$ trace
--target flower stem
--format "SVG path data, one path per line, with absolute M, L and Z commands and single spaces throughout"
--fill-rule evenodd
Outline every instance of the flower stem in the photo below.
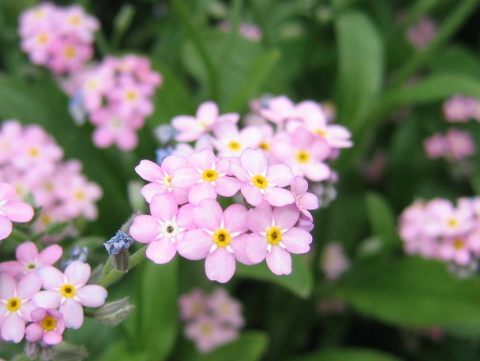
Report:
M 105 270 L 97 284 L 106 288 L 113 284 L 123 276 L 127 272 L 122 272 L 112 268 L 112 262 L 110 257 L 105 266 Z M 145 250 L 146 252 L 146 245 L 131 255 L 130 260 L 129 271 L 135 267 L 139 264 L 146 259 Z

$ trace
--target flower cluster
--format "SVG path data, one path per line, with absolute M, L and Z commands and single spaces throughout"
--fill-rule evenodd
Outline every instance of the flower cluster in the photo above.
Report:
M 46 133 L 44 129 L 37 125 L 22 126 L 18 121 L 10 120 L 3 123 L 0 129 L 0 181 L 10 183 L 15 187 L 17 194 L 17 200 L 22 200 L 29 194 L 33 195 L 35 206 L 42 206 L 42 211 L 34 226 L 38 232 L 42 231 L 53 222 L 68 222 L 80 216 L 90 220 L 97 218 L 97 209 L 95 203 L 102 195 L 102 191 L 98 185 L 89 181 L 81 172 L 81 162 L 74 160 L 62 161 L 63 152 L 52 137 Z
M 407 34 L 407 39 L 412 46 L 416 49 L 419 50 L 423 49 L 431 42 L 438 32 L 436 23 L 432 19 L 428 18 L 421 18 L 418 23 L 408 29 Z
M 65 328 L 79 329 L 82 325 L 84 318 L 83 307 L 98 307 L 103 305 L 107 296 L 107 292 L 103 287 L 96 285 L 87 285 L 90 275 L 90 266 L 80 261 L 75 261 L 68 265 L 63 273 L 53 266 L 60 258 L 63 252 L 61 247 L 57 245 L 51 245 L 47 247 L 40 253 L 33 242 L 25 242 L 18 246 L 16 252 L 17 261 L 9 261 L 0 263 L 0 327 L 1 339 L 18 343 L 25 337 L 28 342 L 38 343 L 42 346 L 56 345 L 62 341 Z
M 87 114 L 89 119 L 96 128 L 93 134 L 93 143 L 103 149 L 115 143 L 121 150 L 130 150 L 136 147 L 138 141 L 136 131 L 144 126 L 145 118 L 153 113 L 152 97 L 156 88 L 163 82 L 160 74 L 152 70 L 150 62 L 147 58 L 135 55 L 127 55 L 121 58 L 107 57 L 100 63 L 78 74 L 65 85 L 66 91 L 73 97 L 70 105 L 73 112 L 80 110 L 80 118 Z
M 12 232 L 13 228 L 12 221 L 22 223 L 30 221 L 34 215 L 34 210 L 29 204 L 19 201 L 15 201 L 16 191 L 15 187 L 8 183 L 0 182 L 0 241 L 8 237 Z
M 458 161 L 476 153 L 476 147 L 470 133 L 453 128 L 449 128 L 444 136 L 439 132 L 424 140 L 424 145 L 427 156 L 432 159 L 443 158 L 453 161 Z
M 330 281 L 335 281 L 345 272 L 350 268 L 350 262 L 345 254 L 341 243 L 337 242 L 330 242 L 325 248 L 322 254 L 320 262 L 321 267 L 326 277 Z
M 455 206 L 450 200 L 437 198 L 428 202 L 419 200 L 404 210 L 400 217 L 399 232 L 404 242 L 405 251 L 410 254 L 419 254 L 424 257 L 442 260 L 464 267 L 475 265 L 480 255 L 480 197 L 458 199 Z
M 476 119 L 474 120 L 480 121 L 480 102 L 477 98 L 459 96 L 455 96 L 443 102 L 443 113 L 445 118 L 448 122 L 455 123 L 463 123 L 467 122 L 471 119 Z
M 97 19 L 85 13 L 82 7 L 77 5 L 61 8 L 49 2 L 45 2 L 27 10 L 21 14 L 19 32 L 21 39 L 21 47 L 29 56 L 31 62 L 37 65 L 44 65 L 56 74 L 72 73 L 82 69 L 85 63 L 92 58 L 94 52 L 93 48 L 94 32 L 99 29 L 99 23 Z
M 180 316 L 182 320 L 187 323 L 185 330 L 186 337 L 194 341 L 197 347 L 200 352 L 207 352 L 221 345 L 232 341 L 238 337 L 238 330 L 243 327 L 245 322 L 242 313 L 242 305 L 236 300 L 231 298 L 225 290 L 218 288 L 210 295 L 205 295 L 201 289 L 194 289 L 188 294 L 181 296 L 179 301 L 180 309 Z

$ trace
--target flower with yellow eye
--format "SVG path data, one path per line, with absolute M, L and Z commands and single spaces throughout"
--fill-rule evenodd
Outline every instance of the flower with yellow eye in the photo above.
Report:
M 38 308 L 31 312 L 32 323 L 25 329 L 25 337 L 28 342 L 36 342 L 41 341 L 47 345 L 58 345 L 63 339 L 63 333 L 65 329 L 65 325 L 62 314 L 57 309 L 48 309 Z

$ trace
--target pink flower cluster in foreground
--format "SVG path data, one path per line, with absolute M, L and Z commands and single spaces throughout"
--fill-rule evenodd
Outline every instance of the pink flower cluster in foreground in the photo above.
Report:
M 439 198 L 428 201 L 418 200 L 404 210 L 400 217 L 399 232 L 404 242 L 405 252 L 412 254 L 419 254 L 424 257 L 442 260 L 461 266 L 468 266 L 477 261 L 480 256 L 480 197 L 472 198 L 459 198 L 455 204 L 448 200 Z
M 427 156 L 432 159 L 443 158 L 453 161 L 458 161 L 476 153 L 476 147 L 470 133 L 453 128 L 449 128 L 444 136 L 439 132 L 424 140 L 424 145 Z
M 146 117 L 150 116 L 154 109 L 152 98 L 155 91 L 162 81 L 160 74 L 152 69 L 148 58 L 135 55 L 127 55 L 121 58 L 107 57 L 101 62 L 77 74 L 64 85 L 65 89 L 73 97 L 74 106 L 79 107 L 85 112 L 91 122 L 96 128 L 93 134 L 93 143 L 100 148 L 105 148 L 113 144 L 117 145 L 121 150 L 130 150 L 136 147 L 138 142 L 137 131 L 144 126 Z
M 193 260 L 205 259 L 205 269 L 208 278 L 223 283 L 230 280 L 236 270 L 236 261 L 246 264 L 255 264 L 265 260 L 272 272 L 279 275 L 292 273 L 290 253 L 300 254 L 308 252 L 313 238 L 308 231 L 313 228 L 312 217 L 309 211 L 318 208 L 318 198 L 307 191 L 308 182 L 301 177 L 294 177 L 290 167 L 284 164 L 269 164 L 265 152 L 260 149 L 246 148 L 239 157 L 219 158 L 208 148 L 194 153 L 187 158 L 176 156 L 168 156 L 160 165 L 144 159 L 136 168 L 137 173 L 151 183 L 142 188 L 142 194 L 150 205 L 150 215 L 140 215 L 135 218 L 130 229 L 131 236 L 137 241 L 148 244 L 146 256 L 157 264 L 167 263 L 178 253 L 185 258 Z M 224 209 L 217 200 L 217 196 L 234 197 L 239 191 L 251 209 L 242 204 L 232 204 Z
M 49 246 L 39 253 L 34 243 L 26 242 L 18 246 L 16 252 L 17 261 L 0 262 L 0 339 L 17 343 L 25 337 L 28 342 L 39 342 L 43 345 L 56 345 L 62 341 L 65 328 L 79 329 L 82 325 L 84 318 L 83 307 L 98 307 L 103 305 L 107 296 L 107 292 L 103 287 L 96 285 L 86 285 L 90 275 L 90 266 L 79 261 L 74 261 L 68 265 L 63 273 L 53 266 L 62 256 L 62 248 L 57 245 Z
M 237 301 L 229 296 L 227 292 L 221 288 L 217 288 L 211 295 L 205 295 L 201 289 L 194 289 L 188 294 L 182 295 L 179 300 L 180 310 L 180 316 L 182 320 L 187 323 L 185 329 L 185 334 L 187 338 L 195 342 L 197 349 L 204 354 L 221 345 L 232 341 L 238 337 L 238 330 L 244 326 L 245 321 L 242 315 L 242 305 Z
M 89 220 L 97 218 L 97 209 L 95 202 L 102 197 L 102 191 L 98 185 L 89 181 L 81 172 L 82 168 L 81 163 L 75 160 L 62 161 L 63 151 L 51 136 L 41 127 L 37 125 L 22 126 L 18 121 L 10 120 L 2 123 L 0 130 L 0 181 L 10 183 L 15 187 L 17 194 L 15 200 L 21 201 L 29 194 L 33 195 L 35 205 L 42 207 L 41 215 L 34 225 L 38 232 L 42 231 L 53 222 L 61 222 L 70 221 L 78 217 L 83 217 Z
M 22 223 L 30 221 L 34 215 L 34 210 L 29 204 L 19 201 L 14 200 L 16 193 L 15 187 L 8 183 L 0 182 L 0 241 L 8 237 L 12 233 L 13 227 L 12 222 L 18 222 Z
M 480 102 L 477 98 L 459 96 L 455 96 L 443 102 L 443 113 L 446 120 L 453 123 L 463 123 L 467 122 L 471 119 L 476 119 L 474 120 L 480 121 Z
M 45 2 L 23 12 L 20 17 L 19 33 L 21 37 L 21 47 L 29 56 L 31 62 L 37 65 L 44 65 L 57 74 L 72 73 L 82 69 L 84 65 L 94 55 L 93 44 L 95 31 L 99 29 L 99 23 L 97 19 L 85 13 L 82 7 L 75 5 L 67 7 L 57 7 L 54 3 Z

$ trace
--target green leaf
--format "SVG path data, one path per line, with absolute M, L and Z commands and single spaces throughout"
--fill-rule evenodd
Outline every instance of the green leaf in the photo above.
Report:
M 148 353 L 144 351 L 135 352 L 130 350 L 127 343 L 123 341 L 112 344 L 108 347 L 105 353 L 104 352 L 98 360 L 105 361 L 133 361 L 131 360 L 140 361 L 149 361 Z
M 360 126 L 381 89 L 384 75 L 384 51 L 381 37 L 370 19 L 362 13 L 353 11 L 341 14 L 335 21 L 335 29 L 337 34 L 339 63 L 338 68 L 338 93 L 337 100 L 340 122 L 350 127 L 356 127 Z
M 249 331 L 250 332 L 243 332 L 237 340 L 220 347 L 206 354 L 201 354 L 197 352 L 192 352 L 181 359 L 185 361 L 224 361 L 228 360 L 243 361 L 256 361 L 261 359 L 267 348 L 268 341 L 266 333 Z
M 135 334 L 136 340 L 140 350 L 146 350 L 149 355 L 148 360 L 155 361 L 160 361 L 167 358 L 173 347 L 177 336 L 179 323 L 178 304 L 178 278 L 177 274 L 178 264 L 178 259 L 175 259 L 169 263 L 164 265 L 158 265 L 148 260 L 143 266 L 140 272 L 137 273 L 139 288 L 139 302 L 136 308 L 132 314 L 136 311 L 138 319 L 138 332 Z
M 301 357 L 293 359 L 295 361 L 400 361 L 401 359 L 385 353 L 378 351 L 365 349 L 355 348 L 345 348 L 343 349 L 330 349 L 316 353 L 314 353 Z
M 366 204 L 372 235 L 378 236 L 389 243 L 393 243 L 398 238 L 397 235 L 396 225 L 394 213 L 386 199 L 379 194 L 374 192 L 369 192 L 366 196 Z
M 406 104 L 422 104 L 445 100 L 447 98 L 458 94 L 466 96 L 471 96 L 480 98 L 480 81 L 474 79 L 470 76 L 457 74 L 440 73 L 442 74 L 433 74 L 424 78 L 414 85 L 407 87 L 398 88 L 387 93 L 378 103 L 385 107 L 390 106 L 398 106 Z
M 409 257 L 402 260 L 378 262 L 361 262 L 354 266 L 342 280 L 334 294 L 350 304 L 355 310 L 364 315 L 394 325 L 417 327 L 439 326 L 452 324 L 463 325 L 480 325 L 480 281 L 476 279 L 459 280 L 449 273 L 445 264 L 435 261 L 429 261 L 414 257 Z
M 288 275 L 279 276 L 272 273 L 265 262 L 257 265 L 249 266 L 241 264 L 237 264 L 237 274 L 242 277 L 250 278 L 274 283 L 287 289 L 302 298 L 307 298 L 311 293 L 313 285 L 313 278 L 309 267 L 304 258 L 299 255 L 292 255 L 292 273 Z
M 475 54 L 471 53 L 468 49 L 454 44 L 443 51 L 438 53 L 428 64 L 430 68 L 433 72 L 440 73 L 440 72 L 457 73 L 472 76 L 480 80 L 480 64 Z

